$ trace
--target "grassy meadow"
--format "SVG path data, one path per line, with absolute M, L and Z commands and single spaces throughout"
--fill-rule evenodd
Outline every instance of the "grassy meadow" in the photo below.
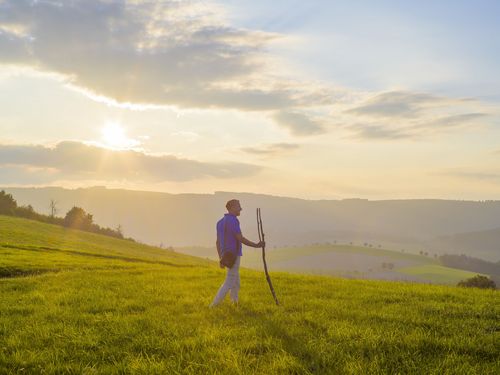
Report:
M 215 262 L 126 241 L 11 217 L 0 216 L 0 374 L 32 373 L 61 374 L 187 374 L 191 373 L 258 374 L 396 374 L 495 374 L 500 372 L 500 296 L 498 291 L 406 283 L 347 279 L 323 276 L 311 276 L 274 272 L 270 261 L 271 275 L 281 306 L 275 306 L 262 272 L 248 269 L 241 269 L 240 305 L 236 307 L 227 302 L 215 309 L 207 308 L 224 277 L 224 273 Z

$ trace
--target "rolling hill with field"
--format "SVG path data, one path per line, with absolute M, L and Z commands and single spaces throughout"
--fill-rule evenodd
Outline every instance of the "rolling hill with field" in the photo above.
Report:
M 312 274 L 336 276 L 347 278 L 381 280 L 406 281 L 455 285 L 460 281 L 475 276 L 477 273 L 441 265 L 438 259 L 433 257 L 364 246 L 328 244 L 269 249 L 266 256 L 269 266 L 274 270 L 305 274 Z M 246 248 L 241 262 L 242 266 L 258 270 L 262 270 L 261 250 Z M 182 247 L 175 250 L 185 254 L 216 260 L 218 256 L 215 248 L 193 247 Z
M 242 287 L 239 306 L 232 306 L 227 302 L 215 309 L 207 308 L 224 277 L 224 271 L 213 261 L 128 241 L 13 217 L 0 216 L 0 373 L 78 373 L 101 374 L 138 373 L 148 374 L 203 373 L 251 374 L 261 373 L 334 374 L 396 373 L 431 374 L 495 374 L 499 372 L 500 338 L 500 299 L 498 291 L 407 283 L 363 280 L 272 272 L 272 279 L 282 306 L 275 306 L 262 273 L 252 269 L 241 269 Z

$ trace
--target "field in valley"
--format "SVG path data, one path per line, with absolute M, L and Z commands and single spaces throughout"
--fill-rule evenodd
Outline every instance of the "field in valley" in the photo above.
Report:
M 303 274 L 312 274 L 336 276 L 358 279 L 387 280 L 456 285 L 459 281 L 475 276 L 477 273 L 447 267 L 440 265 L 438 260 L 432 257 L 377 248 L 353 245 L 329 244 L 331 245 L 316 245 L 282 248 L 272 248 L 267 250 L 266 255 L 270 269 Z M 263 269 L 262 257 L 260 249 L 245 248 L 241 264 L 245 267 L 257 270 Z M 216 248 L 191 247 L 177 248 L 176 250 L 182 253 L 216 261 L 217 255 Z

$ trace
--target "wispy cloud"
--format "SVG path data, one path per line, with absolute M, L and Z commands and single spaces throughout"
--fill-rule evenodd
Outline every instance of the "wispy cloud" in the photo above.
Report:
M 135 151 L 116 151 L 72 141 L 62 141 L 52 148 L 38 145 L 0 145 L 0 168 L 9 175 L 0 172 L 0 182 L 9 183 L 5 180 L 13 180 L 16 172 L 27 174 L 31 170 L 35 181 L 42 180 L 69 180 L 74 179 L 110 181 L 115 180 L 146 182 L 179 181 L 186 181 L 209 177 L 220 178 L 224 179 L 242 177 L 256 174 L 262 169 L 258 165 L 233 162 L 212 163 L 180 158 L 171 155 L 155 156 Z
M 478 124 L 480 120 L 485 118 L 490 115 L 486 113 L 466 113 L 464 114 L 452 115 L 440 117 L 433 120 L 429 120 L 423 124 L 430 128 L 439 128 L 439 129 L 465 126 L 469 125 Z M 418 126 L 422 128 L 422 125 Z
M 368 99 L 360 105 L 345 111 L 348 113 L 365 116 L 387 118 L 392 118 L 396 117 L 405 118 L 414 118 L 421 114 L 426 109 L 449 103 L 449 99 L 424 93 L 418 93 L 399 91 L 393 91 L 378 94 Z
M 306 114 L 294 111 L 280 111 L 275 113 L 273 117 L 276 122 L 281 126 L 289 129 L 292 134 L 299 135 L 309 135 L 321 133 L 325 131 L 324 127 L 317 121 L 313 119 Z
M 240 150 L 250 154 L 267 157 L 272 156 L 276 156 L 291 152 L 300 148 L 300 145 L 292 143 L 274 143 L 252 147 L 244 147 Z
M 439 173 L 439 175 L 454 177 L 466 180 L 479 181 L 494 183 L 500 183 L 500 170 L 492 170 L 488 171 L 482 170 L 475 170 L 466 169 L 462 170 L 452 170 Z
M 348 127 L 351 132 L 350 137 L 355 139 L 376 140 L 392 140 L 410 138 L 415 138 L 416 135 L 401 129 L 396 129 L 378 125 L 355 124 Z
M 422 139 L 429 136 L 454 130 L 460 128 L 476 128 L 488 124 L 488 119 L 492 116 L 482 104 L 470 99 L 458 99 L 421 93 L 394 91 L 374 95 L 355 106 L 343 112 L 347 116 L 343 127 L 350 131 L 353 138 L 366 139 L 392 140 L 397 139 Z

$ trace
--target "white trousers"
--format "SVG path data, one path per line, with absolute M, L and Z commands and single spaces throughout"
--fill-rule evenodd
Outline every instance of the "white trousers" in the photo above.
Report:
M 230 292 L 230 297 L 233 302 L 238 303 L 238 294 L 240 287 L 240 278 L 239 274 L 240 260 L 241 256 L 237 256 L 233 267 L 228 269 L 227 272 L 226 278 L 224 282 L 219 289 L 211 305 L 211 306 L 215 306 L 222 302 L 228 292 Z

